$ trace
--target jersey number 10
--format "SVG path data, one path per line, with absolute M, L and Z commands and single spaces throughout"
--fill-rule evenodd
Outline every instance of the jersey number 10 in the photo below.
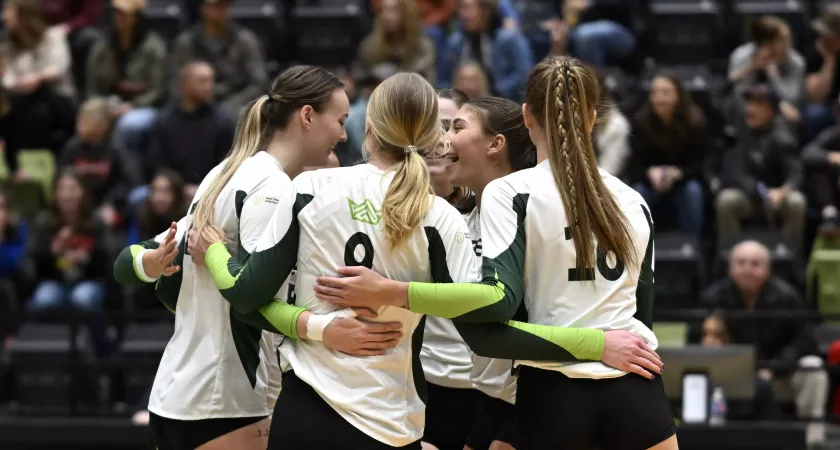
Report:
M 623 262 L 617 260 L 615 267 L 612 268 L 608 265 L 606 252 L 598 244 L 597 249 L 597 258 L 596 263 L 598 271 L 604 278 L 610 281 L 615 281 L 619 279 L 624 272 L 625 266 Z M 592 268 L 585 268 L 582 270 L 578 267 L 568 269 L 568 281 L 595 281 L 595 270 Z M 564 228 L 566 241 L 572 239 L 570 226 Z

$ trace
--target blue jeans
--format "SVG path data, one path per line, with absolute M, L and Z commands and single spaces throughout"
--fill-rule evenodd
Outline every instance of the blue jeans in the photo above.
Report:
M 40 312 L 63 308 L 71 308 L 88 313 L 99 313 L 102 309 L 104 294 L 104 288 L 101 282 L 85 280 L 71 286 L 58 281 L 42 281 L 37 287 L 32 297 L 25 306 L 27 312 Z M 103 318 L 99 316 L 95 316 L 87 320 L 97 355 L 102 356 L 107 356 L 110 346 L 107 337 L 107 326 Z
M 834 125 L 835 121 L 834 115 L 831 106 L 823 104 L 808 104 L 803 108 L 802 119 L 802 143 L 807 144 L 817 136 L 821 131 Z
M 425 25 L 423 28 L 425 35 L 433 42 L 436 51 L 436 55 L 442 56 L 445 52 L 447 39 L 447 32 L 441 25 Z M 436 80 L 427 80 L 431 83 L 437 87 Z
M 148 137 L 154 124 L 158 114 L 157 110 L 153 108 L 137 108 L 129 111 L 119 118 L 116 124 L 114 132 L 117 139 L 128 149 L 137 153 L 143 153 L 148 142 Z
M 661 216 L 661 214 L 673 215 L 677 216 L 677 226 L 681 232 L 690 233 L 699 237 L 702 233 L 703 223 L 704 193 L 701 183 L 696 180 L 688 180 L 665 193 L 659 194 L 647 183 L 636 183 L 634 189 L 640 193 L 648 204 L 654 217 Z
M 598 68 L 605 66 L 609 57 L 622 57 L 631 53 L 634 49 L 636 44 L 634 35 L 625 27 L 617 23 L 605 19 L 581 24 L 570 30 L 570 40 L 571 48 L 575 56 L 584 62 Z

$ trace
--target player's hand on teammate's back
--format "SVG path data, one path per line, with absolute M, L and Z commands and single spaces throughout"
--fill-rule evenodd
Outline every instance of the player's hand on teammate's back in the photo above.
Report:
M 368 322 L 350 317 L 336 317 L 324 330 L 322 340 L 327 347 L 354 356 L 370 356 L 383 355 L 389 350 L 397 346 L 403 335 L 401 331 L 402 324 L 398 322 Z
M 178 253 L 175 237 L 177 230 L 177 223 L 172 222 L 169 230 L 163 241 L 158 248 L 147 252 L 143 256 L 143 271 L 151 278 L 157 278 L 162 275 L 167 277 L 179 271 L 181 266 L 173 265 L 174 260 Z
M 192 228 L 188 235 L 188 253 L 191 257 L 195 265 L 204 265 L 205 256 L 206 250 L 208 246 L 204 243 L 200 241 L 198 232 Z
M 316 297 L 323 301 L 327 301 L 339 307 L 352 307 L 369 308 L 375 310 L 382 306 L 400 306 L 396 302 L 400 295 L 394 295 L 393 289 L 387 285 L 402 284 L 385 278 L 373 270 L 360 266 L 338 268 L 339 277 L 317 277 L 315 289 Z
M 637 374 L 649 379 L 653 378 L 654 374 L 660 374 L 663 366 L 658 354 L 650 348 L 644 340 L 635 334 L 622 330 L 605 331 L 604 353 L 600 361 L 613 368 Z

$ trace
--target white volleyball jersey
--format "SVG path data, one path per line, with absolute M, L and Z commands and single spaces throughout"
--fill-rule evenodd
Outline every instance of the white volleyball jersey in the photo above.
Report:
M 185 420 L 266 416 L 272 414 L 268 406 L 276 394 L 267 388 L 270 362 L 276 360 L 273 337 L 237 318 L 229 303 L 219 293 L 207 268 L 195 265 L 187 254 L 186 233 L 191 226 L 196 203 L 223 168 L 223 161 L 205 177 L 198 189 L 188 215 L 178 223 L 179 254 L 174 264 L 181 264 L 181 271 L 170 277 L 161 277 L 158 281 L 156 291 L 162 302 L 175 312 L 175 329 L 161 360 L 150 396 L 149 411 L 170 419 Z M 243 258 L 254 251 L 257 243 L 274 212 L 279 200 L 290 187 L 291 181 L 274 158 L 263 151 L 245 161 L 222 190 L 215 203 L 214 223 L 225 231 L 229 252 Z M 151 243 L 131 246 L 130 258 L 141 261 L 143 249 L 153 248 L 163 240 L 166 233 L 162 233 Z M 288 287 L 284 285 L 279 294 L 287 292 Z M 132 268 L 138 272 L 137 263 Z
M 481 207 L 481 222 L 484 258 L 497 259 L 510 248 L 524 246 L 524 273 L 516 275 L 524 278 L 524 304 L 527 310 L 527 322 L 542 325 L 608 330 L 625 330 L 641 336 L 653 349 L 657 348 L 657 340 L 651 328 L 653 300 L 653 224 L 648 207 L 639 193 L 605 171 L 599 169 L 600 176 L 629 222 L 632 234 L 636 236 L 636 250 L 640 268 L 630 269 L 599 251 L 595 268 L 578 268 L 575 248 L 568 229 L 570 220 L 565 215 L 560 194 L 556 185 L 547 159 L 533 168 L 519 171 L 492 182 L 485 189 Z M 559 371 L 572 378 L 608 378 L 621 376 L 626 373 L 597 362 L 574 362 L 552 363 L 517 360 L 518 364 Z M 649 276 L 649 280 L 640 279 L 640 272 Z
M 230 256 L 214 252 L 225 248 L 211 248 L 207 257 L 222 293 L 231 303 L 248 302 L 268 296 L 271 289 L 276 289 L 277 278 L 285 276 L 297 260 L 296 305 L 317 314 L 330 313 L 335 307 L 316 298 L 313 288 L 317 276 L 336 276 L 337 267 L 361 265 L 368 267 L 391 279 L 407 281 L 416 280 L 443 282 L 476 280 L 479 276 L 467 227 L 461 215 L 443 199 L 429 195 L 432 207 L 418 229 L 398 248 L 392 249 L 382 233 L 382 203 L 393 176 L 368 163 L 351 167 L 319 170 L 302 174 L 293 181 L 292 196 L 279 208 L 258 248 L 240 272 L 223 274 Z M 376 321 L 402 323 L 402 341 L 385 355 L 360 358 L 334 351 L 319 341 L 286 339 L 279 349 L 285 370 L 293 370 L 347 421 L 372 438 L 398 448 L 422 438 L 425 422 L 425 385 L 423 371 L 419 358 L 423 333 L 423 316 L 401 308 L 385 307 L 379 310 Z
M 489 358 L 470 352 L 472 359 L 472 367 L 470 375 L 471 381 L 474 388 L 492 397 L 500 399 L 512 404 L 515 404 L 516 388 L 516 377 L 512 375 L 513 365 L 513 360 Z M 464 216 L 472 239 L 473 248 L 479 265 L 482 257 L 482 246 L 479 207 L 475 207 L 469 214 Z

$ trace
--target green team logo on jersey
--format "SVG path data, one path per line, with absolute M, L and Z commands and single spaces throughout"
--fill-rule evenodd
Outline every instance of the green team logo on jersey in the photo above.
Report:
M 377 225 L 381 219 L 381 210 L 377 209 L 371 200 L 367 199 L 363 202 L 359 203 L 355 203 L 352 199 L 348 199 L 350 210 L 351 218 L 356 221 L 373 225 Z

